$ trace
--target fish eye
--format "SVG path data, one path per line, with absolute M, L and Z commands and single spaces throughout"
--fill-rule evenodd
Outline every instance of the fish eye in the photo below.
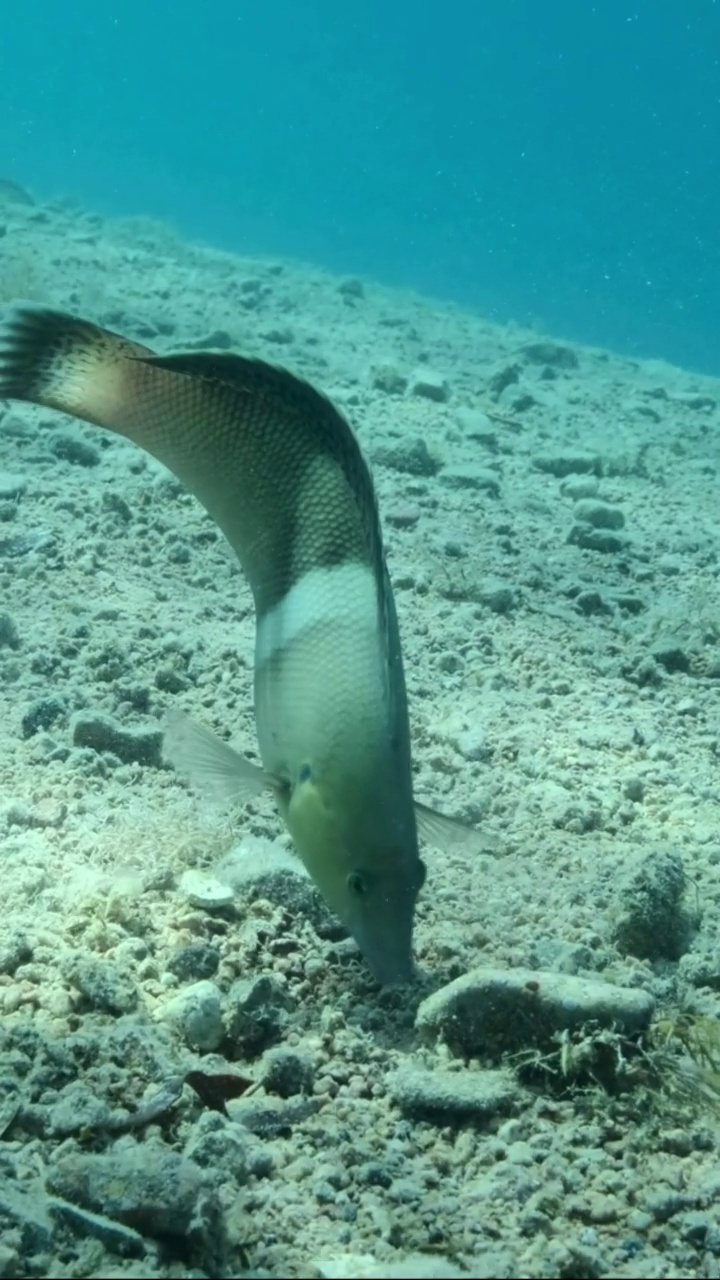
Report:
M 353 895 L 360 898 L 366 894 L 368 887 L 367 878 L 359 871 L 355 870 L 350 873 L 347 878 L 347 884 L 348 888 Z
M 427 869 L 424 861 L 421 858 L 419 861 L 419 866 L 418 887 L 422 888 L 426 880 Z

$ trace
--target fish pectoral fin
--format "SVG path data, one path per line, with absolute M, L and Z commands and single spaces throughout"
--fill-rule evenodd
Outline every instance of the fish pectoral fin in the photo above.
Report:
M 497 836 L 493 833 L 473 827 L 459 819 L 447 816 L 430 807 L 415 801 L 415 811 L 418 830 L 421 837 L 428 843 L 439 848 L 463 848 L 470 851 L 483 852 L 494 852 L 499 848 L 500 842 Z
M 174 707 L 166 713 L 162 752 L 163 758 L 200 790 L 211 793 L 217 800 L 242 804 L 262 792 L 276 788 L 277 784 L 261 767 L 249 761 L 211 731 Z

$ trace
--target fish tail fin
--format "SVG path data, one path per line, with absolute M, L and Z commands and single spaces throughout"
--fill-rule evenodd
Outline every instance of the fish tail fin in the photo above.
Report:
M 150 355 L 148 349 L 66 313 L 27 303 L 13 305 L 0 324 L 0 398 L 20 400 L 56 409 L 102 425 L 121 390 L 119 383 L 124 360 Z

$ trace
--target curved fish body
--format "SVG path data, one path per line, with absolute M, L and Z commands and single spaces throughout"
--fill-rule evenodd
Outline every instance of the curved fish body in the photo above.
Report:
M 163 356 L 95 325 L 58 312 L 23 305 L 13 310 L 0 330 L 0 398 L 22 400 L 59 410 L 123 435 L 164 463 L 202 504 L 232 545 L 250 585 L 256 610 L 254 699 L 262 772 L 213 735 L 176 714 L 170 721 L 168 758 L 197 777 L 220 783 L 228 793 L 243 796 L 264 785 L 272 787 L 298 852 L 325 899 L 345 923 L 377 978 L 383 982 L 407 981 L 412 975 L 412 929 L 416 899 L 424 877 L 413 796 L 407 703 L 397 619 L 383 551 L 377 505 L 369 471 L 350 426 L 325 397 L 290 373 L 262 362 L 228 354 L 196 353 Z

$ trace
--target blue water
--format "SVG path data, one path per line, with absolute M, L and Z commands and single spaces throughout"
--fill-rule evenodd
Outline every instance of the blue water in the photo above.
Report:
M 143 213 L 168 219 L 183 233 L 243 252 L 289 255 L 454 300 L 501 320 L 533 321 L 554 332 L 640 355 L 656 355 L 720 375 L 719 309 L 720 287 L 720 5 L 713 0 L 454 0 L 424 4 L 401 0 L 213 0 L 64 0 L 24 0 L 4 5 L 0 23 L 0 174 L 26 184 L 40 196 L 69 195 L 107 214 Z

